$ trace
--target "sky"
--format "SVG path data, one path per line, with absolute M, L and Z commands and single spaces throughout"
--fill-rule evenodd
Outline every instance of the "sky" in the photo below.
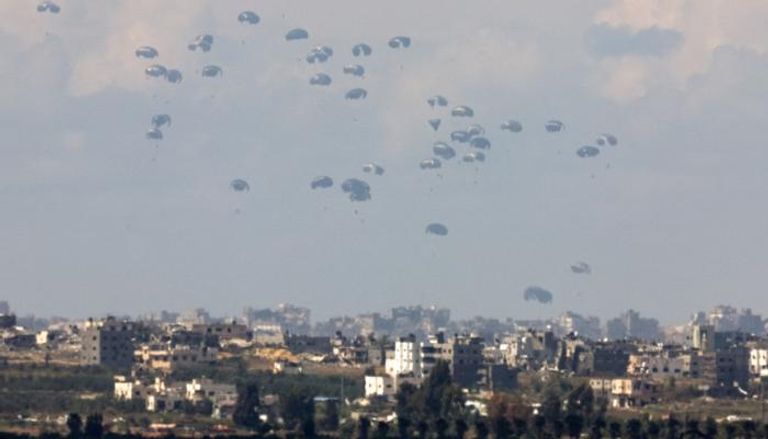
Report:
M 59 0 L 60 14 L 37 13 L 34 1 L 0 1 L 0 296 L 20 312 L 79 317 L 205 307 L 217 314 L 235 315 L 245 306 L 269 307 L 286 302 L 311 307 L 315 319 L 422 303 L 450 307 L 454 317 L 548 318 L 567 310 L 606 318 L 632 308 L 667 322 L 684 320 L 695 311 L 726 303 L 768 314 L 768 296 L 763 292 L 768 221 L 765 122 L 768 93 L 768 3 L 762 0 L 546 0 L 422 0 L 417 9 L 411 1 L 285 0 L 279 2 L 178 0 Z M 486 162 L 476 166 L 449 160 L 439 172 L 419 170 L 419 161 L 431 157 L 431 144 L 474 122 L 483 125 L 492 144 Z M 149 61 L 136 58 L 133 50 L 146 44 L 159 50 L 158 63 L 181 70 L 185 79 L 178 86 L 144 76 Z M 372 201 L 354 204 L 338 187 L 345 178 L 364 178 L 371 186 Z M 425 100 L 436 93 L 476 111 L 471 120 L 450 117 L 450 109 L 431 110 Z M 588 160 L 574 154 L 605 132 L 616 134 L 620 142 Z M 144 139 L 152 116 L 165 112 L 173 117 L 160 142 Z M 523 290 L 532 284 L 552 291 L 555 300 L 548 305 L 523 301 Z M 317 45 L 331 46 L 335 55 L 325 64 L 308 65 L 303 57 Z M 216 38 L 211 52 L 188 51 L 187 44 L 204 32 Z M 308 183 L 318 174 L 334 177 L 334 189 L 312 191 Z M 334 78 L 328 88 L 309 86 L 308 77 L 323 71 Z M 309 30 L 310 40 L 286 42 L 285 33 L 296 26 Z M 398 34 L 413 38 L 410 49 L 390 49 L 386 42 Z M 262 19 L 255 27 L 236 22 L 242 10 L 254 10 Z M 353 58 L 351 48 L 362 41 L 374 47 L 372 57 Z M 427 223 L 445 223 L 450 233 L 444 237 L 424 234 Z M 519 135 L 499 130 L 501 122 L 518 119 L 525 128 Z M 344 92 L 359 86 L 369 91 L 366 100 L 345 101 Z M 341 75 L 343 65 L 364 64 L 365 78 Z M 582 260 L 592 265 L 592 275 L 574 275 L 568 266 Z M 221 78 L 202 78 L 200 70 L 209 63 L 223 68 Z M 565 131 L 547 134 L 543 124 L 551 118 L 565 122 Z M 362 166 L 372 161 L 386 168 L 383 176 L 363 174 Z M 248 193 L 233 192 L 229 183 L 237 177 L 250 182 Z M 444 123 L 436 134 L 425 121 L 437 117 Z

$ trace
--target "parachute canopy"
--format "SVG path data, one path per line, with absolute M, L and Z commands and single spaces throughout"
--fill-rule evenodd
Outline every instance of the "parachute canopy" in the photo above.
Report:
M 570 266 L 571 271 L 576 274 L 591 274 L 591 269 L 590 265 L 585 262 L 580 261 Z
M 167 73 L 167 68 L 159 64 L 153 64 L 145 69 L 145 75 L 149 77 L 156 78 L 165 77 Z
M 368 163 L 363 166 L 363 172 L 368 173 L 370 173 L 381 176 L 385 173 L 385 171 L 383 167 L 377 164 L 373 163 Z
M 153 47 L 149 46 L 143 46 L 135 49 L 135 55 L 137 58 L 148 59 L 152 59 L 159 56 L 159 52 Z
M 446 107 L 448 104 L 448 99 L 443 96 L 439 95 L 435 95 L 427 99 L 427 103 L 433 108 L 438 107 Z
M 596 147 L 588 145 L 584 146 L 583 146 L 576 151 L 576 153 L 579 157 L 584 158 L 589 158 L 597 156 L 600 152 L 600 150 Z
M 401 48 L 406 48 L 410 47 L 411 43 L 411 38 L 406 36 L 397 36 L 390 39 L 388 43 L 389 47 L 396 49 Z
M 163 135 L 162 131 L 158 128 L 151 128 L 146 132 L 145 137 L 150 140 L 161 140 L 163 139 Z
M 254 25 L 258 24 L 260 21 L 260 17 L 255 12 L 251 11 L 242 11 L 238 16 L 238 20 L 240 23 Z
M 305 58 L 308 63 L 313 64 L 318 63 L 322 63 L 326 62 L 329 58 L 333 56 L 333 49 L 327 46 L 318 46 L 311 49 Z
M 328 75 L 323 73 L 319 73 L 312 76 L 309 81 L 310 85 L 325 86 L 329 86 L 332 82 L 332 78 Z
M 235 179 L 231 181 L 230 185 L 233 190 L 237 192 L 246 192 L 250 190 L 250 187 L 248 182 L 242 179 Z
M 204 66 L 201 72 L 202 76 L 208 78 L 212 78 L 216 77 L 221 76 L 223 75 L 223 71 L 219 66 L 213 65 L 208 65 Z
M 438 223 L 431 223 L 427 225 L 425 232 L 427 234 L 431 234 L 441 236 L 445 236 L 448 234 L 448 230 L 446 226 L 442 224 Z
M 285 36 L 285 41 L 293 41 L 297 40 L 308 39 L 309 35 L 307 31 L 298 27 L 287 32 Z
M 565 126 L 564 126 L 563 122 L 562 122 L 558 120 L 549 120 L 545 125 L 546 132 L 555 133 L 559 132 L 563 130 Z
M 615 146 L 618 144 L 618 140 L 616 136 L 612 135 L 613 134 L 604 133 L 599 136 L 596 140 L 597 145 L 600 146 L 604 146 L 607 144 L 611 146 Z
M 466 132 L 470 134 L 469 135 L 473 137 L 476 136 L 481 136 L 485 134 L 485 130 L 481 125 L 477 124 L 471 124 L 466 130 Z
M 325 188 L 329 188 L 333 186 L 333 181 L 331 177 L 327 176 L 318 176 L 311 181 L 310 185 L 311 189 Z
M 474 113 L 473 109 L 467 106 L 457 106 L 452 109 L 451 114 L 452 116 L 457 117 L 473 117 Z
M 370 56 L 372 53 L 372 48 L 368 45 L 364 43 L 360 43 L 356 45 L 355 45 L 352 50 L 353 56 L 357 57 L 364 56 Z
M 430 119 L 429 118 L 428 123 L 433 130 L 436 131 L 440 128 L 441 123 L 441 119 Z
M 358 202 L 367 201 L 371 199 L 370 190 L 370 186 L 364 181 L 352 178 L 344 181 L 341 186 L 342 191 L 348 194 L 351 201 Z
M 211 50 L 214 41 L 214 37 L 209 34 L 201 34 L 196 37 L 192 42 L 188 44 L 188 50 L 195 51 L 200 48 L 203 52 L 207 52 Z
M 487 138 L 483 137 L 475 137 L 470 141 L 470 145 L 475 148 L 480 149 L 490 149 L 491 145 L 490 141 Z
M 452 141 L 458 142 L 461 143 L 466 143 L 470 141 L 471 139 L 471 135 L 467 132 L 462 130 L 459 130 L 451 132 L 450 136 Z
M 530 286 L 525 289 L 523 294 L 524 300 L 529 301 L 536 301 L 540 303 L 551 303 L 553 299 L 553 294 L 547 290 L 543 288 L 536 286 Z
M 166 71 L 166 80 L 171 83 L 176 84 L 181 83 L 183 79 L 182 73 L 178 70 L 174 69 L 171 69 Z
M 456 153 L 454 149 L 446 143 L 442 142 L 436 142 L 433 146 L 433 154 L 436 156 L 445 160 L 449 160 L 455 157 Z
M 60 8 L 56 3 L 49 1 L 45 1 L 37 5 L 37 12 L 44 13 L 44 12 L 48 12 L 53 14 L 57 14 L 60 12 Z
M 345 94 L 345 99 L 352 100 L 358 100 L 365 99 L 367 96 L 367 92 L 365 89 L 359 88 L 355 88 L 350 90 Z
M 167 125 L 170 126 L 171 124 L 171 117 L 167 114 L 157 114 L 152 117 L 151 122 L 152 126 L 155 128 L 160 128 Z
M 466 154 L 462 157 L 462 161 L 469 163 L 476 162 L 484 162 L 486 157 L 484 153 L 480 151 L 474 151 Z
M 501 125 L 501 130 L 511 131 L 509 132 L 517 133 L 522 132 L 523 128 L 522 124 L 518 121 L 514 120 L 506 120 L 508 121 L 504 121 Z
M 364 76 L 365 72 L 365 70 L 363 66 L 358 64 L 350 64 L 343 67 L 343 73 L 351 75 L 358 77 L 360 77 Z
M 431 159 L 426 159 L 421 161 L 419 166 L 423 170 L 434 169 L 438 169 L 442 167 L 442 164 L 440 160 L 436 158 L 429 158 Z

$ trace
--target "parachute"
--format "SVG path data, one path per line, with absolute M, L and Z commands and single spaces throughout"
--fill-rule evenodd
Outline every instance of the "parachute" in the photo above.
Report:
M 333 56 L 333 49 L 327 46 L 317 46 L 319 47 L 312 48 L 306 56 L 305 58 L 308 63 L 313 64 L 318 63 L 322 63 L 326 62 L 329 58 Z
M 470 145 L 475 148 L 480 149 L 490 149 L 491 145 L 490 141 L 487 138 L 483 137 L 475 137 L 470 141 Z
M 152 117 L 151 123 L 154 128 L 161 128 L 164 126 L 170 126 L 172 121 L 170 116 L 167 114 L 157 114 Z
M 312 76 L 309 81 L 309 85 L 325 86 L 329 86 L 332 82 L 331 76 L 323 73 L 319 73 Z
M 163 135 L 162 131 L 158 128 L 151 128 L 146 132 L 145 137 L 149 140 L 161 140 L 163 139 Z
M 600 146 L 604 146 L 607 144 L 611 146 L 615 146 L 618 144 L 618 140 L 616 136 L 612 135 L 613 134 L 604 133 L 599 136 L 596 140 L 597 145 Z
M 366 56 L 370 56 L 372 53 L 372 48 L 368 45 L 364 43 L 359 43 L 353 47 L 352 52 L 354 57 Z
M 255 12 L 251 11 L 242 11 L 238 16 L 238 20 L 240 23 L 254 25 L 258 24 L 260 22 L 260 18 Z
M 509 131 L 514 133 L 518 133 L 522 131 L 523 127 L 521 123 L 515 120 L 507 120 L 501 124 L 501 130 L 504 130 Z
M 48 12 L 53 14 L 57 14 L 60 12 L 60 8 L 57 4 L 50 1 L 45 1 L 37 5 L 37 12 L 44 13 L 44 12 Z
M 167 74 L 167 68 L 159 64 L 155 64 L 150 66 L 145 69 L 145 75 L 149 77 L 156 78 L 165 77 Z
M 204 66 L 201 72 L 202 76 L 208 78 L 212 78 L 216 77 L 221 76 L 223 75 L 223 71 L 219 66 L 213 65 L 208 65 Z
M 471 139 L 471 135 L 467 132 L 462 130 L 459 130 L 451 132 L 450 136 L 452 141 L 458 142 L 461 143 L 466 143 L 470 141 Z
M 368 173 L 372 173 L 379 176 L 384 175 L 385 171 L 383 167 L 377 164 L 373 163 L 368 163 L 363 166 L 363 172 Z
M 422 170 L 425 170 L 438 169 L 442 167 L 442 164 L 440 160 L 436 158 L 429 158 L 431 159 L 426 159 L 421 161 L 419 165 Z
M 557 120 L 549 120 L 545 125 L 546 132 L 555 133 L 562 131 L 565 127 L 563 123 L 561 121 Z
M 442 142 L 436 142 L 433 146 L 433 154 L 436 156 L 445 160 L 449 160 L 455 157 L 456 153 L 454 149 L 446 143 Z
M 473 109 L 467 106 L 457 106 L 452 109 L 451 114 L 452 116 L 457 117 L 473 117 L 474 113 Z
M 326 188 L 331 188 L 333 185 L 333 181 L 331 177 L 327 176 L 318 176 L 311 181 L 310 185 L 311 189 Z
M 411 43 L 411 38 L 406 36 L 397 36 L 390 39 L 388 43 L 389 47 L 394 48 L 392 49 L 406 48 L 410 47 Z
M 181 83 L 183 79 L 182 73 L 178 70 L 174 69 L 169 69 L 171 70 L 167 70 L 166 76 L 166 80 L 171 83 L 176 84 Z
M 430 119 L 429 118 L 428 123 L 432 128 L 435 132 L 436 131 L 440 128 L 441 123 L 441 119 Z
M 448 104 L 448 99 L 440 95 L 436 95 L 427 99 L 427 103 L 428 103 L 430 107 L 434 108 L 439 107 L 446 107 Z
M 370 190 L 370 186 L 364 181 L 352 178 L 344 181 L 341 186 L 342 191 L 348 194 L 351 201 L 358 202 L 367 201 L 371 199 Z
M 153 47 L 147 46 L 143 46 L 135 49 L 135 56 L 138 58 L 147 59 L 151 59 L 155 58 L 159 56 L 159 52 Z
M 597 147 L 586 145 L 588 146 L 583 146 L 576 151 L 576 153 L 579 157 L 584 158 L 589 158 L 597 156 L 600 152 L 600 151 Z
M 590 265 L 585 262 L 580 261 L 570 266 L 571 271 L 576 274 L 591 274 L 591 269 Z
M 309 35 L 306 30 L 299 28 L 295 28 L 297 29 L 293 29 L 286 33 L 285 38 L 286 41 L 293 41 L 297 40 L 308 39 Z
M 343 67 L 343 73 L 346 74 L 352 75 L 357 77 L 361 77 L 365 75 L 365 70 L 363 66 L 358 64 L 350 64 Z
M 431 234 L 439 236 L 445 236 L 448 234 L 448 230 L 446 226 L 442 224 L 438 223 L 432 223 L 427 225 L 425 232 L 427 234 Z
M 213 36 L 209 34 L 201 34 L 196 37 L 189 45 L 188 43 L 188 50 L 195 51 L 200 48 L 203 52 L 207 52 L 211 50 L 214 40 Z
M 355 88 L 350 90 L 345 94 L 345 99 L 352 100 L 356 100 L 365 99 L 367 96 L 367 92 L 365 89 L 359 88 Z
M 248 182 L 242 179 L 235 179 L 231 181 L 230 185 L 233 190 L 237 192 L 246 192 L 250 190 L 250 187 Z
M 474 151 L 464 155 L 462 158 L 463 161 L 468 163 L 479 162 L 484 162 L 486 157 L 484 153 L 479 151 Z
M 536 286 L 530 286 L 525 289 L 523 294 L 524 300 L 529 301 L 536 301 L 540 303 L 551 303 L 553 299 L 553 294 L 549 291 L 543 288 Z
M 473 137 L 476 136 L 481 136 L 485 134 L 485 130 L 481 125 L 477 124 L 471 124 L 466 130 L 466 131 L 469 135 Z

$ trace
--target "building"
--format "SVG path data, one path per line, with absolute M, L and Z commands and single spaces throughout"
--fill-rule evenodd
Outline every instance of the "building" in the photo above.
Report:
M 662 332 L 656 319 L 648 318 L 642 318 L 638 312 L 631 309 L 614 319 L 610 320 L 606 323 L 606 335 L 609 340 L 636 339 L 648 341 L 660 340 L 663 336 Z
M 691 346 L 696 349 L 702 352 L 713 352 L 715 349 L 715 325 L 699 324 L 694 324 L 691 328 Z
M 195 404 L 210 400 L 214 406 L 223 405 L 236 402 L 237 398 L 237 390 L 235 385 L 219 383 L 217 383 L 210 379 L 203 378 L 201 379 L 194 379 L 185 385 L 185 399 Z
M 193 347 L 182 345 L 173 346 L 168 344 L 158 345 L 154 345 L 144 344 L 135 353 L 136 363 L 145 369 L 166 372 L 172 372 L 179 369 L 192 367 L 203 364 L 211 364 L 217 361 L 218 357 L 218 349 L 204 346 Z
M 421 378 L 424 374 L 422 363 L 422 348 L 421 343 L 417 342 L 414 336 L 410 336 L 401 338 L 395 342 L 393 358 L 387 358 L 385 361 L 385 369 L 387 374 L 391 376 L 402 375 L 410 375 Z
M 98 321 L 88 320 L 80 335 L 81 339 L 80 362 L 84 365 L 95 365 L 113 368 L 130 368 L 134 361 L 134 328 L 133 323 L 126 321 L 119 321 L 112 317 Z
M 761 378 L 768 377 L 768 349 L 764 348 L 751 348 L 749 354 L 749 373 L 752 378 Z
M 375 398 L 377 397 L 386 398 L 394 397 L 396 393 L 394 382 L 394 378 L 391 376 L 365 376 L 365 398 Z
M 658 390 L 657 386 L 650 382 L 641 379 L 633 378 L 619 378 L 611 380 L 611 406 L 615 408 L 640 407 L 656 401 Z

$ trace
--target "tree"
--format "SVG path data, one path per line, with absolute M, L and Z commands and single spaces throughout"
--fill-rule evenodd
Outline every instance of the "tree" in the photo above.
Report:
M 487 426 L 485 422 L 481 420 L 477 420 L 475 423 L 475 437 L 478 439 L 487 439 L 489 435 L 488 427 Z
M 511 425 L 508 419 L 504 416 L 495 416 L 494 418 L 490 419 L 492 428 L 495 438 L 500 439 L 507 439 L 511 437 L 512 430 Z
M 74 438 L 78 438 L 82 436 L 82 432 L 83 424 L 82 418 L 76 413 L 70 413 L 67 418 L 66 423 L 67 427 L 69 431 L 69 437 Z
M 649 439 L 659 439 L 662 430 L 661 426 L 658 421 L 652 420 L 648 420 L 646 429 Z
M 750 420 L 744 420 L 740 425 L 743 435 L 745 439 L 752 439 L 757 431 L 757 425 L 754 421 Z
M 718 435 L 719 428 L 716 420 L 712 417 L 708 417 L 705 421 L 704 430 L 704 435 L 705 439 L 716 439 Z
M 359 418 L 358 427 L 358 439 L 367 439 L 369 436 L 370 424 L 370 420 L 364 416 Z
M 252 382 L 247 384 L 239 391 L 233 414 L 233 422 L 239 426 L 249 428 L 258 428 L 260 421 L 257 410 L 260 403 L 259 398 L 259 389 L 257 384 Z
M 699 425 L 699 420 L 694 418 L 686 420 L 685 425 L 684 435 L 693 438 L 697 438 L 704 435 L 700 430 Z
M 589 435 L 591 439 L 602 439 L 603 435 L 603 432 L 607 425 L 605 419 L 601 416 L 597 416 L 592 422 L 590 426 L 590 430 Z
M 610 438 L 613 439 L 617 439 L 621 437 L 622 426 L 620 422 L 616 421 L 611 421 L 608 426 L 608 433 Z
M 725 424 L 724 431 L 726 439 L 733 439 L 736 435 L 737 428 L 733 425 L 734 424 L 729 422 Z
M 643 429 L 642 424 L 640 420 L 636 418 L 633 418 L 628 420 L 625 427 L 627 435 L 630 439 L 642 439 L 643 435 Z
M 421 420 L 417 425 L 417 429 L 419 436 L 420 439 L 426 439 L 429 431 L 429 426 L 427 422 L 423 420 Z
M 436 435 L 436 439 L 445 439 L 447 436 L 447 432 L 449 428 L 450 424 L 443 418 L 438 418 L 434 423 L 434 428 Z
M 536 437 L 541 439 L 544 435 L 544 432 L 546 424 L 546 418 L 542 415 L 537 415 L 532 418 L 533 429 Z
M 408 439 L 408 430 L 411 424 L 410 419 L 406 417 L 398 416 L 397 423 L 398 433 L 398 437 L 402 439 Z
M 454 428 L 456 435 L 457 439 L 464 439 L 465 436 L 469 428 L 469 427 L 464 419 L 459 418 L 455 420 L 454 424 Z
M 103 422 L 103 418 L 101 414 L 97 413 L 93 413 L 87 417 L 84 429 L 84 437 L 91 439 L 97 439 L 102 437 L 104 433 Z
M 579 438 L 583 429 L 584 425 L 584 416 L 579 413 L 573 413 L 566 415 L 564 420 L 566 431 L 569 436 L 574 439 Z
M 666 439 L 678 439 L 678 431 L 681 424 L 679 420 L 673 415 L 670 415 L 666 423 Z
M 376 438 L 381 439 L 385 439 L 387 438 L 389 433 L 390 427 L 388 423 L 384 421 L 378 421 L 377 426 L 375 434 Z
M 314 418 L 313 416 L 307 418 L 302 421 L 302 431 L 303 437 L 308 438 L 312 438 L 316 437 L 316 428 Z

